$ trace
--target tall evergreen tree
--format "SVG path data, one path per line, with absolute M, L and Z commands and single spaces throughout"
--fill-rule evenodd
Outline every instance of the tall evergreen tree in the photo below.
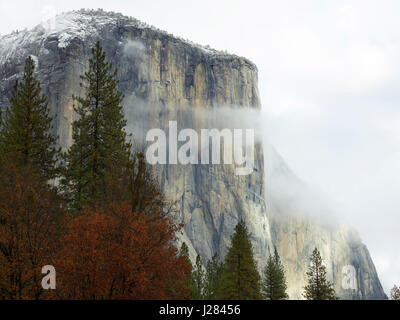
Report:
M 223 263 L 220 261 L 218 253 L 215 253 L 210 261 L 208 261 L 206 268 L 206 273 L 204 289 L 204 298 L 207 300 L 218 300 L 221 295 L 222 277 Z
M 124 128 L 126 124 L 121 104 L 123 97 L 117 87 L 118 83 L 116 70 L 112 71 L 112 64 L 106 61 L 106 55 L 98 41 L 92 51 L 92 56 L 89 60 L 89 70 L 81 77 L 82 81 L 81 86 L 86 94 L 82 97 L 73 96 L 78 105 L 74 108 L 78 119 L 73 122 L 73 144 L 65 156 L 66 168 L 63 183 L 72 199 L 72 207 L 79 209 L 87 205 L 100 204 L 106 200 L 107 186 L 114 183 L 124 175 L 123 169 L 130 168 L 131 145 L 127 140 L 127 135 Z
M 179 251 L 179 255 L 183 257 L 191 264 L 189 256 L 189 249 L 186 243 L 184 242 L 183 241 L 181 247 Z
M 236 225 L 234 233 L 231 238 L 231 245 L 225 258 L 222 280 L 223 281 L 221 298 L 228 300 L 255 300 L 262 299 L 260 284 L 260 276 L 257 269 L 256 263 L 253 256 L 253 249 L 250 240 L 250 235 L 243 220 L 242 220 Z
M 326 279 L 326 268 L 323 264 L 321 256 L 319 250 L 315 248 L 310 259 L 310 264 L 309 271 L 307 272 L 308 280 L 308 284 L 304 287 L 305 291 L 302 295 L 308 300 L 332 300 L 336 299 L 333 284 Z
M 186 298 L 187 299 L 191 300 L 192 299 L 194 295 L 195 289 L 193 278 L 193 271 L 194 269 L 189 256 L 189 249 L 186 243 L 184 242 L 183 241 L 181 247 L 179 251 L 179 255 L 186 261 L 187 265 L 189 265 L 189 268 L 185 282 L 185 286 L 188 290 L 188 294 Z
M 0 153 L 7 154 L 19 165 L 31 165 L 39 170 L 43 177 L 50 179 L 55 177 L 56 173 L 56 165 L 59 158 L 60 149 L 56 145 L 56 138 L 51 134 L 52 124 L 52 118 L 50 114 L 46 97 L 42 94 L 40 82 L 34 77 L 35 63 L 29 55 L 25 61 L 23 77 L 21 82 L 15 81 L 10 101 L 11 105 L 6 111 L 4 119 L 2 119 L 0 135 Z
M 196 260 L 196 262 L 193 268 L 191 278 L 191 299 L 194 300 L 199 300 L 203 299 L 204 288 L 205 278 L 205 274 L 200 255 L 197 255 Z
M 287 287 L 285 273 L 282 263 L 275 247 L 274 256 L 270 255 L 269 256 L 268 260 L 263 272 L 262 287 L 262 293 L 264 298 L 268 300 L 280 300 L 289 298 L 286 292 Z

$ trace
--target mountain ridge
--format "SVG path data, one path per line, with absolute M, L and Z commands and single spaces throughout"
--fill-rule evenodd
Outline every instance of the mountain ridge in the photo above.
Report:
M 111 25 L 118 27 L 134 27 L 140 29 L 147 29 L 164 35 L 188 45 L 197 47 L 210 55 L 217 55 L 221 57 L 230 57 L 242 58 L 253 67 L 257 68 L 255 64 L 246 58 L 224 51 L 214 49 L 207 45 L 201 45 L 174 35 L 139 20 L 133 17 L 123 15 L 119 13 L 107 11 L 100 9 L 95 10 L 91 9 L 82 9 L 65 12 L 58 15 L 51 19 L 42 22 L 31 29 L 26 29 L 19 31 L 15 31 L 9 34 L 3 35 L 0 34 L 0 64 L 5 63 L 9 57 L 9 55 L 13 55 L 18 47 L 25 46 L 32 42 L 40 42 L 49 37 L 58 36 L 58 48 L 66 48 L 74 38 L 79 38 L 83 39 L 89 35 L 98 34 L 97 31 L 100 25 L 109 27 Z M 97 20 L 93 20 L 94 16 Z

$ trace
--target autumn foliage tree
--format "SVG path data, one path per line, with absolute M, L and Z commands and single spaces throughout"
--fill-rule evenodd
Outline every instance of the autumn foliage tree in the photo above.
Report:
M 132 215 L 129 209 L 121 207 L 110 212 L 89 212 L 72 220 L 69 226 L 69 232 L 63 240 L 64 248 L 60 253 L 57 263 L 58 279 L 58 296 L 65 299 L 181 299 L 188 294 L 185 287 L 185 281 L 190 268 L 185 259 L 178 254 L 175 244 L 175 235 L 180 227 L 166 217 L 151 222 L 142 214 Z
M 63 194 L 67 203 L 67 208 L 71 213 L 67 235 L 62 239 L 63 247 L 58 256 L 57 263 L 58 284 L 57 297 L 69 299 L 151 299 L 182 298 L 188 295 L 185 288 L 187 276 L 190 272 L 190 264 L 176 249 L 176 235 L 182 225 L 175 223 L 173 205 L 166 200 L 145 161 L 143 153 L 139 152 L 133 154 L 125 129 L 126 121 L 124 117 L 122 105 L 122 95 L 118 88 L 117 75 L 98 41 L 89 60 L 89 69 L 81 78 L 85 94 L 81 97 L 74 97 L 77 104 L 75 110 L 78 116 L 73 125 L 73 144 L 65 155 L 65 168 L 61 182 Z
M 46 182 L 40 171 L 30 166 L 17 166 L 7 158 L 7 161 L 0 161 L 0 299 L 37 299 L 46 297 L 41 285 L 41 268 L 46 265 L 52 264 L 59 245 L 58 241 L 63 229 L 63 214 L 60 208 L 60 202 L 56 193 Z
M 56 166 L 59 155 L 59 149 L 56 145 L 56 139 L 52 134 L 52 120 L 46 98 L 41 91 L 41 85 L 34 75 L 35 71 L 35 64 L 30 56 L 25 61 L 24 71 L 21 81 L 16 81 L 10 97 L 11 104 L 7 109 L 0 125 L 0 297 L 4 299 L 36 299 L 44 297 L 44 291 L 40 283 L 42 277 L 41 268 L 46 265 L 51 264 L 58 245 L 58 240 L 63 229 L 61 204 L 55 189 L 49 186 L 48 180 L 56 177 L 58 170 Z
M 75 97 L 77 118 L 73 125 L 73 143 L 60 163 L 55 138 L 50 133 L 52 120 L 45 96 L 41 94 L 40 84 L 34 77 L 35 66 L 31 58 L 27 59 L 22 83 L 16 83 L 12 96 L 11 105 L 0 123 L 0 299 L 37 299 L 41 298 L 88 299 L 179 299 L 190 297 L 187 280 L 191 274 L 190 260 L 176 249 L 177 236 L 182 226 L 174 216 L 174 204 L 166 199 L 144 158 L 143 151 L 132 154 L 131 145 L 125 130 L 126 121 L 123 114 L 122 95 L 118 89 L 118 80 L 98 41 L 93 49 L 88 71 L 81 77 L 84 97 Z M 41 270 L 44 265 L 53 265 L 57 273 L 57 290 L 44 291 L 41 285 L 42 277 Z M 55 187 L 50 186 L 49 181 L 61 173 L 61 178 Z
M 394 300 L 400 300 L 400 285 L 399 287 L 395 285 L 394 286 L 391 290 L 391 299 Z

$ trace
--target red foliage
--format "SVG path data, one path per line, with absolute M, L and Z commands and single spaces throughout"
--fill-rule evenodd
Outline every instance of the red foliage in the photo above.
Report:
M 66 299 L 180 299 L 187 295 L 187 291 L 184 285 L 190 267 L 183 257 L 178 256 L 175 244 L 175 233 L 181 228 L 166 217 L 151 221 L 143 215 L 134 215 L 126 208 L 120 208 L 112 212 L 91 212 L 73 219 L 70 223 L 68 233 L 63 241 L 63 248 L 55 265 L 57 272 L 57 296 Z
M 37 171 L 28 166 L 24 167 L 16 167 L 12 161 L 0 161 L 0 299 L 34 299 L 43 298 L 44 291 L 41 286 L 41 268 L 46 265 L 51 264 L 58 247 L 58 242 L 62 229 L 62 212 L 60 208 L 60 203 L 55 192 L 50 188 Z
M 394 300 L 400 300 L 400 285 L 398 288 L 395 284 L 394 286 L 391 290 L 391 299 Z

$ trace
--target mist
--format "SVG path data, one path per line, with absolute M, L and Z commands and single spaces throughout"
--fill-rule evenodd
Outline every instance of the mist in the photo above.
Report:
M 129 39 L 124 43 L 123 50 L 123 54 L 127 57 L 133 59 L 139 56 L 145 51 L 145 47 L 143 43 L 141 41 Z
M 180 114 L 172 115 L 167 107 L 156 105 L 151 106 L 134 96 L 129 96 L 124 103 L 126 114 L 129 120 L 128 131 L 133 135 L 135 142 L 144 142 L 146 132 L 155 126 L 149 119 L 155 114 L 171 119 L 177 116 L 179 129 L 190 128 L 244 129 L 252 127 L 255 131 L 256 143 L 263 143 L 266 161 L 272 161 L 268 156 L 269 147 L 275 148 L 289 168 L 298 179 L 299 185 L 287 185 L 270 177 L 266 178 L 266 191 L 273 190 L 275 196 L 293 199 L 291 212 L 312 216 L 318 212 L 327 222 L 335 224 L 339 221 L 344 221 L 356 229 L 369 249 L 385 290 L 388 294 L 396 280 L 400 278 L 400 258 L 396 245 L 399 239 L 399 213 L 400 201 L 398 194 L 400 187 L 400 155 L 397 137 L 392 130 L 396 130 L 392 117 L 396 117 L 396 110 L 389 118 L 371 102 L 353 105 L 329 103 L 326 109 L 321 108 L 314 112 L 299 114 L 277 114 L 273 112 L 273 106 L 264 107 L 260 110 L 247 107 L 223 106 L 208 109 L 192 107 L 176 107 Z M 393 127 L 388 128 L 382 125 L 386 123 L 393 123 Z M 266 163 L 266 176 L 270 173 Z

